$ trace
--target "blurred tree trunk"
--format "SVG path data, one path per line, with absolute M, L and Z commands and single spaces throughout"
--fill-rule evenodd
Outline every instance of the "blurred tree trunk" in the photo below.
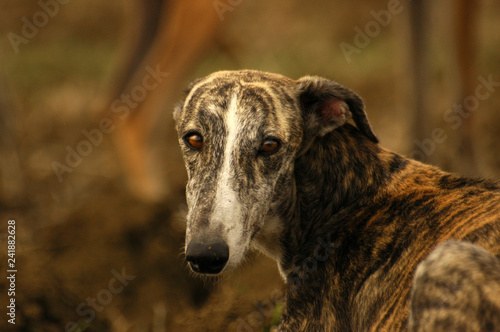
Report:
M 455 45 L 454 54 L 457 67 L 458 80 L 454 97 L 457 104 L 464 104 L 464 101 L 467 96 L 474 96 L 477 83 L 475 65 L 474 67 L 477 46 L 475 42 L 478 2 L 473 0 L 459 0 L 454 3 L 456 3 L 454 41 Z M 458 129 L 458 153 L 455 165 L 455 169 L 461 174 L 470 176 L 477 175 L 478 171 L 474 146 L 474 125 L 477 115 L 473 112 L 467 112 L 468 116 L 463 118 L 462 124 Z
M 420 158 L 425 162 L 434 162 L 443 165 L 443 159 L 433 155 L 437 150 L 432 139 L 433 134 L 430 129 L 435 128 L 429 106 L 434 104 L 430 102 L 432 81 L 430 61 L 431 51 L 431 2 L 427 0 L 409 2 L 410 49 L 409 60 L 411 79 L 411 102 L 413 143 L 412 150 L 418 152 L 412 156 Z M 445 7 L 451 11 L 451 16 L 452 48 L 443 50 L 452 64 L 453 82 L 452 95 L 453 101 L 449 106 L 456 104 L 464 106 L 464 101 L 467 96 L 474 96 L 474 90 L 477 83 L 474 61 L 476 52 L 475 37 L 477 9 L 479 3 L 469 0 L 458 0 L 447 3 Z M 477 115 L 466 110 L 461 117 L 462 121 L 455 134 L 448 131 L 447 135 L 457 136 L 455 146 L 457 153 L 451 153 L 452 160 L 445 164 L 453 170 L 464 175 L 477 175 L 477 167 L 474 147 L 473 132 L 474 122 Z M 440 30 L 444 26 L 437 25 Z M 445 131 L 449 128 L 442 127 Z M 439 92 L 436 96 L 442 96 Z
M 412 149 L 419 151 L 419 147 L 415 140 L 421 142 L 427 138 L 430 134 L 426 127 L 429 127 L 430 121 L 427 108 L 426 97 L 428 94 L 427 88 L 429 79 L 429 66 L 428 62 L 429 46 L 429 28 L 430 22 L 428 8 L 429 5 L 428 0 L 410 1 L 409 4 L 410 40 L 410 54 L 411 92 L 412 100 L 411 104 L 412 120 L 412 129 L 414 141 Z M 429 156 L 421 153 L 422 161 L 427 161 Z

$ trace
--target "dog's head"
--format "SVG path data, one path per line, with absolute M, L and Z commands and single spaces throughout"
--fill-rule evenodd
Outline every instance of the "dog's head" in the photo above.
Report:
M 363 109 L 362 101 L 355 93 L 330 80 L 317 77 L 305 77 L 295 81 L 276 74 L 245 70 L 217 72 L 192 83 L 185 101 L 175 109 L 174 116 L 188 176 L 186 192 L 188 207 L 186 241 L 186 257 L 192 269 L 198 273 L 216 274 L 241 262 L 250 246 L 254 245 L 274 256 L 279 256 L 281 218 L 287 213 L 293 213 L 295 193 L 294 182 L 294 160 L 307 149 L 316 137 L 325 135 L 343 124 L 352 117 L 360 131 L 373 141 L 377 140 L 371 129 Z

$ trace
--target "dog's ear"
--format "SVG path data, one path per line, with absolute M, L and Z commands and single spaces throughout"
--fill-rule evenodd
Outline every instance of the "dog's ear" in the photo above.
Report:
M 327 79 L 315 76 L 308 76 L 298 79 L 296 86 L 297 95 L 301 106 L 304 122 L 305 135 L 312 136 L 323 136 L 340 126 L 344 125 L 349 118 L 353 119 L 358 129 L 367 137 L 372 141 L 378 143 L 378 139 L 373 132 L 364 109 L 363 101 L 356 93 L 337 83 Z

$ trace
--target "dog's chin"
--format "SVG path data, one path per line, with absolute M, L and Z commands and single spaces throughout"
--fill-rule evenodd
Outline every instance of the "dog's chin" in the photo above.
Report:
M 245 261 L 247 250 L 245 249 L 243 254 L 242 255 L 238 255 L 238 257 L 233 257 L 235 258 L 230 257 L 226 265 L 222 271 L 222 273 L 236 269 L 239 266 Z

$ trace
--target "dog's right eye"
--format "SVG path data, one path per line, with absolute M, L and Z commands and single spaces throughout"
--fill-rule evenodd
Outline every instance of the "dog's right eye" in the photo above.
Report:
M 184 140 L 189 147 L 196 150 L 200 150 L 203 146 L 203 138 L 200 133 L 192 132 L 192 133 L 188 133 L 188 134 L 184 136 Z

